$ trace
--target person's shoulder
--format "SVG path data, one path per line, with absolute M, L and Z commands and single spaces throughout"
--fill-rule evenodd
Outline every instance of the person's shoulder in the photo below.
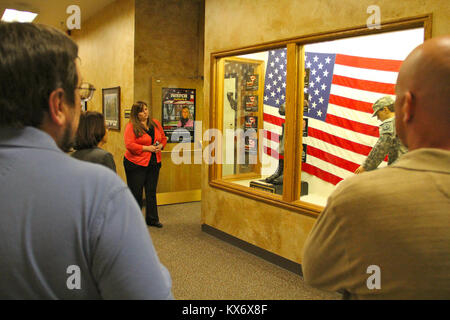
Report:
M 109 152 L 108 151 L 97 146 L 98 147 L 93 148 L 93 152 L 103 155 L 106 155 L 111 153 Z
M 157 126 L 161 126 L 160 122 L 156 119 L 154 118 L 152 118 L 152 120 Z
M 79 159 L 81 160 L 86 153 L 87 153 L 89 149 L 80 149 L 78 150 L 73 151 L 75 152 L 70 153 L 70 156 L 74 158 Z
M 393 134 L 395 129 L 395 122 L 394 118 L 390 118 L 382 123 L 380 126 L 380 134 Z
M 386 193 L 390 194 L 392 191 L 391 189 L 392 181 L 396 179 L 396 175 L 399 173 L 396 168 L 388 167 L 365 172 L 361 174 L 352 176 L 340 182 L 336 188 L 332 195 L 333 199 L 345 202 L 352 201 L 360 203 L 366 203 L 367 199 Z
M 82 160 L 87 160 L 91 159 L 102 158 L 108 155 L 109 152 L 99 147 L 92 147 L 94 148 L 89 148 L 77 150 L 73 153 L 70 155 L 73 157 Z
M 125 130 L 130 130 L 131 129 L 132 131 L 133 127 L 133 123 L 132 125 L 131 121 L 128 121 L 125 126 Z
M 74 158 L 69 157 L 71 161 L 67 161 L 67 167 L 71 169 L 66 170 L 68 179 L 75 179 L 81 183 L 81 184 L 89 186 L 102 184 L 106 188 L 113 189 L 117 188 L 118 189 L 126 187 L 125 183 L 119 178 L 117 174 L 113 172 L 108 168 L 101 164 L 84 161 Z M 106 157 L 112 154 L 105 150 L 97 148 L 101 150 L 96 151 Z

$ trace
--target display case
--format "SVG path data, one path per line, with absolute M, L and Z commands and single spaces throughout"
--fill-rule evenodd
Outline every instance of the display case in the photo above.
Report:
M 219 87 L 222 91 L 223 100 L 220 104 L 222 112 L 218 112 L 222 118 L 220 122 L 223 128 L 219 128 L 225 137 L 222 141 L 222 159 L 221 174 L 222 178 L 230 180 L 249 179 L 261 177 L 261 164 L 259 160 L 258 149 L 260 146 L 259 133 L 262 129 L 263 107 L 264 73 L 264 61 L 252 59 L 247 59 L 235 57 L 231 57 L 222 60 L 219 66 L 219 72 L 222 76 L 219 77 Z
M 387 23 L 382 31 L 376 32 L 359 27 L 327 34 L 304 37 L 257 46 L 213 53 L 211 93 L 212 100 L 211 127 L 224 131 L 231 129 L 232 135 L 223 134 L 222 144 L 217 149 L 215 140 L 210 143 L 220 155 L 221 162 L 214 162 L 209 169 L 209 182 L 211 186 L 290 208 L 300 208 L 318 212 L 326 205 L 327 199 L 341 181 L 354 176 L 356 168 L 364 161 L 378 138 L 378 123 L 372 116 L 372 103 L 382 96 L 394 94 L 395 82 L 400 65 L 408 53 L 432 34 L 424 26 L 431 26 L 431 15 Z M 237 133 L 240 129 L 245 139 L 239 139 Z

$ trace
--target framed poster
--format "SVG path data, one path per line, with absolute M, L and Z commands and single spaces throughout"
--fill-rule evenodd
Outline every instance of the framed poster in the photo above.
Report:
M 303 137 L 308 137 L 308 120 L 309 120 L 308 118 L 304 118 L 303 121 L 302 127 Z
M 162 88 L 162 126 L 169 143 L 188 142 L 194 142 L 194 127 L 196 103 L 196 89 L 172 88 Z
M 246 95 L 245 98 L 245 111 L 250 112 L 257 112 L 258 110 L 258 96 L 256 95 Z
M 257 91 L 258 89 L 258 74 L 250 74 L 246 76 L 245 81 L 245 89 L 249 91 Z
M 302 162 L 305 162 L 306 164 L 307 158 L 307 146 L 306 144 L 302 144 Z
M 254 116 L 245 116 L 245 129 L 252 129 L 257 130 L 258 128 L 258 117 Z
M 102 97 L 103 113 L 105 118 L 106 126 L 109 129 L 116 130 L 120 130 L 120 87 L 110 88 L 102 89 Z

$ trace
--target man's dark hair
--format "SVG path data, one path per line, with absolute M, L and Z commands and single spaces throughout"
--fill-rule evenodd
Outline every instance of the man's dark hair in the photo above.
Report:
M 106 134 L 105 121 L 103 114 L 93 111 L 88 111 L 81 114 L 78 128 L 76 138 L 74 149 L 79 150 L 91 148 L 96 147 L 100 142 Z
M 61 88 L 65 91 L 65 101 L 70 105 L 74 105 L 74 92 L 78 82 L 78 76 L 75 61 L 78 55 L 78 45 L 62 32 L 52 27 L 28 23 L 0 23 L 0 126 L 7 126 L 18 127 L 29 126 L 38 127 L 42 124 L 44 112 L 48 112 L 49 95 L 56 89 Z

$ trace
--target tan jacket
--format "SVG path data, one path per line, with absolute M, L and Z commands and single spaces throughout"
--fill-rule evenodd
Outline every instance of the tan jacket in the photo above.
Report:
M 450 299 L 450 151 L 435 149 L 419 149 L 406 154 L 394 165 L 352 177 L 340 183 L 334 193 L 329 197 L 327 206 L 316 222 L 305 244 L 302 264 L 305 282 L 312 286 L 326 290 L 343 292 L 346 297 L 354 299 Z M 373 288 L 375 273 L 380 275 L 380 289 Z M 373 270 L 368 268 L 375 265 L 379 267 L 379 273 Z

